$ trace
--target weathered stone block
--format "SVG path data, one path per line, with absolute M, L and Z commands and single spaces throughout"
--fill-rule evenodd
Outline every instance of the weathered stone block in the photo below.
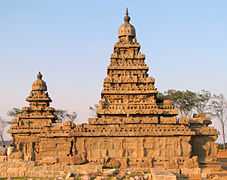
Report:
M 155 169 L 151 169 L 151 172 L 152 180 L 177 180 L 177 179 L 176 175 L 172 173 L 167 170 Z

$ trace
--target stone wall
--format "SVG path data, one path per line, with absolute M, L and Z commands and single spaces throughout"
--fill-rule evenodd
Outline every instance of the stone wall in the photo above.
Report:
M 192 158 L 190 140 L 191 136 L 175 136 L 147 137 L 96 137 L 43 137 L 40 139 L 39 146 L 36 152 L 36 161 L 41 164 L 51 164 L 64 162 L 70 164 L 82 164 L 86 162 L 93 162 L 104 163 L 108 159 L 113 159 L 119 161 L 121 165 L 125 167 L 136 166 L 143 166 L 147 168 L 156 166 L 165 167 L 171 166 L 173 168 L 178 168 L 185 165 L 186 162 L 192 161 L 192 167 L 198 167 L 198 162 Z

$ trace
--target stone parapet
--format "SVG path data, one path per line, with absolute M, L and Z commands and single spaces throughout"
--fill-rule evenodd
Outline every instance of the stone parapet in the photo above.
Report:
M 125 94 L 129 95 L 130 94 L 136 94 L 134 95 L 139 94 L 156 94 L 157 92 L 158 91 L 154 89 L 152 90 L 153 89 L 147 90 L 143 90 L 142 92 L 139 90 L 125 90 L 121 89 L 123 90 L 119 89 L 120 90 L 115 89 L 117 90 L 109 89 L 110 90 L 106 89 L 102 91 L 102 94 L 119 94 L 117 95 Z
M 115 104 L 107 106 L 105 109 L 98 108 L 97 110 L 97 114 L 102 115 L 115 115 L 113 114 L 119 115 L 117 114 L 125 115 L 129 114 L 134 115 L 138 114 L 151 115 L 176 115 L 177 113 L 176 109 L 162 109 L 157 107 L 156 109 L 154 105 L 148 105 L 144 104 L 138 105 L 129 105 L 125 106 L 121 104 Z
M 113 65 L 108 66 L 108 70 L 149 70 L 149 67 L 148 66 L 144 64 L 145 65 L 125 65 L 121 66 Z
M 194 132 L 192 131 L 188 128 L 182 125 L 171 125 L 173 126 L 167 125 L 156 125 L 144 124 L 146 125 L 138 124 L 134 124 L 136 125 L 130 124 L 132 125 L 111 125 L 107 126 L 99 125 L 91 125 L 77 126 L 74 130 L 75 136 L 79 137 L 82 136 L 102 136 L 119 137 L 121 136 L 124 137 L 132 136 L 130 137 L 157 136 L 173 136 L 177 135 L 186 136 L 194 135 Z

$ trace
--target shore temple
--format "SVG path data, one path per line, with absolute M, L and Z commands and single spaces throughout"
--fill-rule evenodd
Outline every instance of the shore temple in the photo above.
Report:
M 80 124 L 65 120 L 61 122 L 57 121 L 56 110 L 50 106 L 52 100 L 49 95 L 47 86 L 41 73 L 38 73 L 37 78 L 32 85 L 31 91 L 26 100 L 29 104 L 27 107 L 23 107 L 21 112 L 12 122 L 10 130 L 15 148 L 9 158 L 35 162 L 38 165 L 63 163 L 70 165 L 79 165 L 89 163 L 94 163 L 101 164 L 105 167 L 112 167 L 124 169 L 131 168 L 148 170 L 151 169 L 165 169 L 178 174 L 183 174 L 188 177 L 192 177 L 201 174 L 202 169 L 208 169 L 217 170 L 221 168 L 217 160 L 217 145 L 215 144 L 218 134 L 214 128 L 209 126 L 212 122 L 202 114 L 196 115 L 191 119 L 184 117 L 178 118 L 178 112 L 170 100 L 160 100 L 157 95 L 158 91 L 155 85 L 155 79 L 147 73 L 149 69 L 145 61 L 145 56 L 141 51 L 141 47 L 136 37 L 136 28 L 130 23 L 131 18 L 126 10 L 123 23 L 119 28 L 118 35 L 118 39 L 114 46 L 110 58 L 106 76 L 103 82 L 103 87 L 96 111 L 96 116 L 88 119 L 88 123 Z

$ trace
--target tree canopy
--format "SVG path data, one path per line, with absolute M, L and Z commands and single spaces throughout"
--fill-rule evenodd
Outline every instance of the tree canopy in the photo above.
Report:
M 77 117 L 77 113 L 75 112 L 73 112 L 71 113 L 66 110 L 59 109 L 54 112 L 54 113 L 56 117 L 59 122 L 66 120 L 66 119 L 70 121 L 74 121 Z M 16 107 L 12 108 L 12 109 L 8 111 L 7 115 L 10 117 L 15 117 L 19 114 L 21 113 L 21 109 L 20 109 Z
M 3 146 L 5 143 L 3 136 L 4 131 L 7 124 L 6 120 L 5 122 L 4 120 L 1 116 L 0 119 L 0 141 Z
M 189 90 L 185 90 L 185 91 L 171 89 L 163 93 L 159 93 L 158 96 L 158 98 L 165 99 L 169 99 L 173 101 L 173 105 L 178 109 L 179 109 L 179 115 L 182 116 L 188 116 L 188 117 L 192 116 L 193 113 L 200 113 L 204 112 L 208 102 L 211 97 L 211 93 L 208 91 L 203 90 L 197 93 Z
M 21 109 L 15 107 L 13 108 L 12 109 L 8 111 L 7 115 L 11 117 L 16 117 L 20 112 L 21 114 Z
M 201 92 L 195 92 L 188 90 L 183 91 L 179 90 L 175 90 L 171 89 L 163 93 L 159 93 L 157 96 L 158 98 L 158 102 L 160 102 L 165 99 L 169 99 L 173 101 L 173 105 L 179 110 L 179 115 L 181 116 L 185 116 L 190 117 L 194 114 L 204 113 L 212 117 L 217 119 L 220 122 L 221 126 L 221 133 L 223 141 L 224 147 L 225 149 L 225 129 L 227 117 L 227 101 L 224 96 L 225 95 L 219 94 L 221 95 L 212 94 L 211 92 L 204 90 L 199 91 Z
M 77 117 L 77 113 L 75 112 L 69 113 L 68 111 L 59 109 L 55 111 L 55 115 L 56 115 L 58 121 L 61 121 L 68 120 L 73 122 Z

